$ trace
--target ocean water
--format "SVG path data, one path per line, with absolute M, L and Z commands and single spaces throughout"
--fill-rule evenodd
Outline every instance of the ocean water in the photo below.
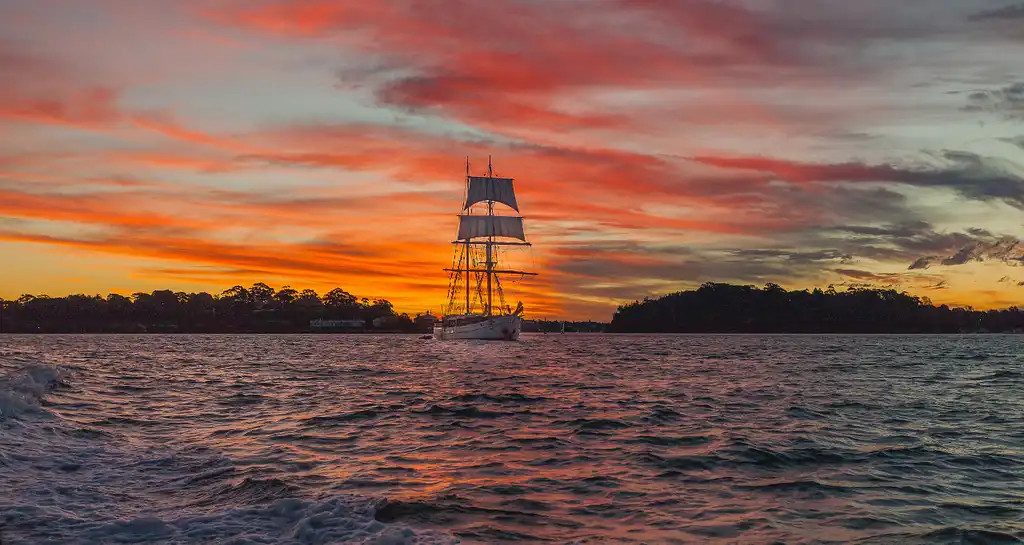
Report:
M 1024 532 L 1024 336 L 635 336 L 527 335 L 518 343 L 441 342 L 405 336 L 0 336 L 0 541 L 4 543 L 380 543 L 1016 543 Z

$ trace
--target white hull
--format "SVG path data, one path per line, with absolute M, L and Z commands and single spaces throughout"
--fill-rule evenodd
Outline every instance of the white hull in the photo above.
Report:
M 442 340 L 468 339 L 475 340 L 518 340 L 522 326 L 522 317 L 514 315 L 495 316 L 480 322 L 465 325 L 443 326 L 443 320 L 434 325 L 434 338 Z

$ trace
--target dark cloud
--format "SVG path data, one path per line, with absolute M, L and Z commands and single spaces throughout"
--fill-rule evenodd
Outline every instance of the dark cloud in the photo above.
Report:
M 907 252 L 919 254 L 934 254 L 951 253 L 963 247 L 978 244 L 980 240 L 991 240 L 991 236 L 985 237 L 962 232 L 940 232 L 931 229 L 906 237 L 893 237 L 890 241 L 894 246 Z
M 875 285 L 892 286 L 927 283 L 924 287 L 927 289 L 944 289 L 945 283 L 945 279 L 934 275 L 928 275 L 901 273 L 878 273 L 856 269 L 836 269 L 833 271 L 847 278 L 851 278 L 867 283 L 855 284 L 855 286 L 864 287 L 871 287 Z
M 784 181 L 812 183 L 844 183 L 867 182 L 890 183 L 933 188 L 945 188 L 971 199 L 985 201 L 998 200 L 1024 210 L 1024 179 L 1019 175 L 1010 172 L 1001 161 L 964 151 L 945 151 L 934 155 L 943 165 L 901 165 L 889 164 L 873 165 L 857 162 L 826 164 L 807 163 L 759 157 L 692 157 L 691 161 L 728 170 L 768 173 Z
M 833 130 L 828 130 L 819 132 L 815 135 L 826 139 L 858 143 L 867 142 L 881 138 L 881 135 L 862 132 L 856 132 L 843 129 L 837 129 Z
M 933 256 L 927 256 L 919 258 L 912 263 L 908 268 L 908 270 L 915 270 L 926 269 L 930 267 L 937 257 Z
M 796 251 L 773 249 L 741 249 L 730 251 L 731 254 L 738 257 L 757 258 L 778 258 L 783 259 L 787 262 L 797 264 L 808 264 L 829 261 L 849 262 L 853 257 L 848 253 L 833 249 L 813 251 Z
M 876 280 L 884 278 L 884 276 L 868 271 L 853 269 L 835 269 L 835 272 L 847 277 L 865 280 Z
M 953 164 L 944 170 L 924 171 L 907 171 L 905 177 L 898 181 L 928 187 L 944 187 L 952 189 L 965 197 L 981 201 L 1000 200 L 1017 208 L 1024 209 L 1024 178 L 1008 170 L 1002 161 L 963 151 L 946 151 L 939 155 Z
M 941 260 L 941 264 L 945 266 L 960 265 L 973 261 L 981 261 L 983 260 L 977 249 L 977 245 L 971 245 L 958 250 L 955 254 Z
M 981 262 L 987 260 L 1001 261 L 1005 263 L 1014 265 L 1021 260 L 1023 253 L 1019 239 L 1009 236 L 996 237 L 987 231 L 983 230 L 975 230 L 977 238 L 962 245 L 949 255 L 930 255 L 918 258 L 907 268 L 910 270 L 925 269 L 937 263 L 944 266 L 952 266 L 961 265 L 972 262 Z M 965 235 L 961 235 L 953 238 L 960 238 Z
M 1015 4 L 992 10 L 988 10 L 976 13 L 970 16 L 970 20 L 975 21 L 1006 20 L 1013 20 L 1024 19 L 1024 4 Z
M 833 229 L 846 232 L 856 235 L 867 235 L 879 237 L 893 237 L 908 238 L 918 236 L 932 231 L 932 227 L 930 223 L 919 220 L 879 226 L 838 226 Z
M 985 33 L 977 37 L 989 40 L 1002 40 L 1012 42 L 1024 41 L 1024 27 L 1020 24 L 1024 18 L 1024 4 L 1019 3 L 973 13 L 968 19 Z
M 993 90 L 974 91 L 967 96 L 967 105 L 963 106 L 965 111 L 991 113 L 1001 115 L 1008 119 L 1017 121 L 1024 120 L 1024 82 L 1018 82 Z
M 850 256 L 846 263 L 855 263 L 862 259 L 887 262 L 909 262 L 908 270 L 923 270 L 935 266 L 953 266 L 976 261 L 995 261 L 1013 265 L 1024 264 L 1024 251 L 1016 236 L 994 233 L 986 229 L 972 227 L 959 231 L 939 231 L 927 221 L 910 220 L 896 223 L 873 225 L 841 225 L 829 227 L 810 228 L 793 242 L 801 248 L 810 247 L 833 248 L 836 253 Z
M 887 188 L 877 187 L 867 188 L 863 187 L 837 186 L 830 187 L 826 190 L 820 187 L 811 187 L 795 184 L 783 186 L 760 184 L 761 199 L 767 202 L 778 202 L 777 207 L 772 212 L 786 218 L 801 213 L 817 216 L 807 218 L 807 224 L 825 217 L 833 221 L 872 223 L 890 222 L 894 218 L 915 218 L 915 214 L 908 208 L 909 202 L 905 195 Z

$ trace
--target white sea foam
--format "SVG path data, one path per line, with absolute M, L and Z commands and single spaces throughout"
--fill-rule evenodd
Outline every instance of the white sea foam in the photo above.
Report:
M 63 379 L 63 372 L 56 366 L 37 364 L 31 364 L 10 372 L 0 379 L 0 422 L 36 417 L 47 417 L 51 415 L 39 405 L 43 396 L 62 383 Z

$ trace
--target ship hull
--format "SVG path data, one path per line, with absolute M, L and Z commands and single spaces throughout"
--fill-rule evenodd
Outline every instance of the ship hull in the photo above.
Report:
M 497 340 L 514 341 L 519 339 L 522 326 L 522 317 L 515 315 L 493 316 L 480 322 L 461 325 L 445 325 L 445 320 L 440 321 L 434 325 L 434 338 L 442 340 Z

